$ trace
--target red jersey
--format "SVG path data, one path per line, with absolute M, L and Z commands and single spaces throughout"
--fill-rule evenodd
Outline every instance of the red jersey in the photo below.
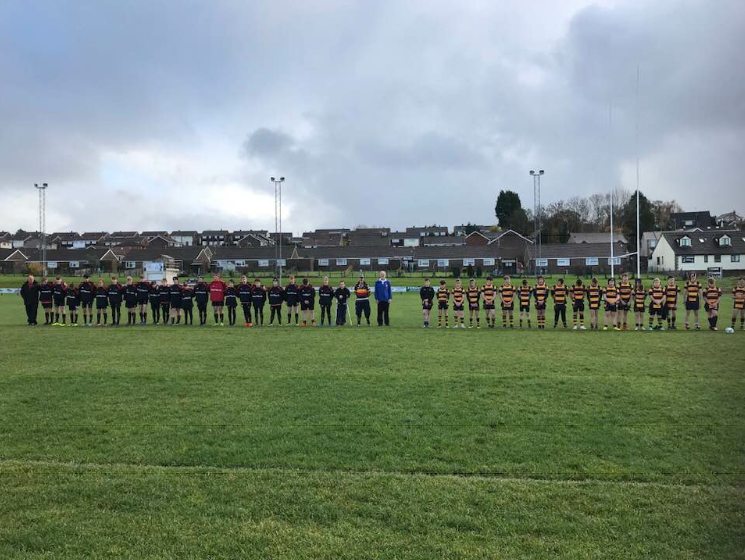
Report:
M 213 302 L 223 302 L 225 297 L 225 292 L 227 288 L 227 284 L 221 280 L 217 280 L 210 283 L 209 285 L 210 301 Z

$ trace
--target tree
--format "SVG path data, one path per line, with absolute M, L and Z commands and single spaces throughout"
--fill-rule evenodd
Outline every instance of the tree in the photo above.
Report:
M 475 224 L 469 222 L 466 224 L 461 226 L 463 229 L 464 235 L 468 235 L 479 230 L 479 227 Z
M 620 222 L 621 230 L 627 238 L 629 250 L 633 251 L 636 247 L 636 194 L 633 194 L 623 207 L 620 218 Z M 655 216 L 650 202 L 643 193 L 639 192 L 639 230 L 641 234 L 647 231 L 654 231 L 655 227 Z
M 667 201 L 658 200 L 650 203 L 655 220 L 655 230 L 662 231 L 668 230 L 672 228 L 671 218 L 671 214 L 675 213 L 682 212 L 682 208 L 680 206 L 675 200 Z
M 496 203 L 495 212 L 499 225 L 503 229 L 513 229 L 513 221 L 516 217 L 517 213 L 522 210 L 520 198 L 516 192 L 508 190 L 500 190 Z

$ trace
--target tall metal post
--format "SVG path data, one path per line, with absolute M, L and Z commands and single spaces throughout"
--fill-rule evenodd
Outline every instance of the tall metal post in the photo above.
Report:
M 541 176 L 545 174 L 545 170 L 540 170 L 538 171 L 530 170 L 530 174 L 533 178 L 534 184 L 534 225 L 536 240 L 536 259 L 540 258 L 542 258 L 541 221 Z M 538 266 L 536 260 L 535 270 L 537 276 Z
M 43 182 L 40 187 L 36 182 L 34 185 L 39 194 L 39 230 L 41 247 L 40 247 L 42 271 L 43 275 L 47 276 L 47 253 L 45 227 L 46 192 L 48 184 Z
M 275 190 L 275 260 L 277 275 L 280 285 L 282 284 L 282 266 L 280 262 L 282 258 L 282 224 L 282 184 L 286 179 L 283 177 L 276 178 L 271 176 L 270 179 L 273 182 Z

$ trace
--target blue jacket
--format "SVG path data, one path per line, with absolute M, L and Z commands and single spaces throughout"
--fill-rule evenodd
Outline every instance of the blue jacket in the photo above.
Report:
M 376 301 L 388 301 L 392 299 L 392 291 L 390 282 L 386 279 L 385 281 L 378 279 L 375 284 L 374 294 Z

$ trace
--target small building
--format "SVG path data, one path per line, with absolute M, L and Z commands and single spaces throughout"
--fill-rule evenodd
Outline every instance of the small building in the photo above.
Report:
M 529 249 L 530 253 L 530 262 L 527 269 L 529 273 L 562 274 L 578 276 L 591 276 L 597 274 L 609 274 L 611 269 L 611 248 L 610 243 L 552 243 L 539 246 L 531 245 Z M 635 268 L 635 256 L 628 255 L 624 245 L 620 243 L 613 244 L 614 271 L 617 276 L 624 271 L 632 273 Z
M 692 212 L 688 212 L 672 213 L 670 216 L 671 230 L 682 230 L 698 228 L 702 230 L 706 230 L 715 226 L 715 221 L 710 212 L 708 211 L 696 211 Z
M 702 273 L 729 272 L 740 273 L 745 270 L 745 232 L 734 230 L 727 231 L 716 230 L 689 232 L 685 231 L 663 232 L 655 248 L 649 261 L 649 270 L 655 272 L 689 272 L 693 271 Z
M 426 247 L 449 247 L 466 245 L 466 238 L 463 236 L 430 236 L 422 238 L 422 245 Z
M 406 227 L 406 234 L 417 235 L 420 237 L 435 236 L 448 236 L 449 234 L 448 228 L 445 226 L 429 226 L 419 227 L 413 226 L 415 227 Z
M 194 246 L 200 244 L 199 239 L 199 235 L 197 231 L 193 230 L 176 230 L 171 232 L 170 236 L 174 239 L 179 246 L 184 247 Z
M 570 243 L 610 243 L 610 232 L 592 232 L 590 233 L 571 233 L 567 242 Z M 628 243 L 626 236 L 621 233 L 616 232 L 614 235 L 614 242 L 618 242 L 626 244 Z
M 200 238 L 201 245 L 204 246 L 216 247 L 232 245 L 233 241 L 232 236 L 228 230 L 206 230 L 201 233 Z

